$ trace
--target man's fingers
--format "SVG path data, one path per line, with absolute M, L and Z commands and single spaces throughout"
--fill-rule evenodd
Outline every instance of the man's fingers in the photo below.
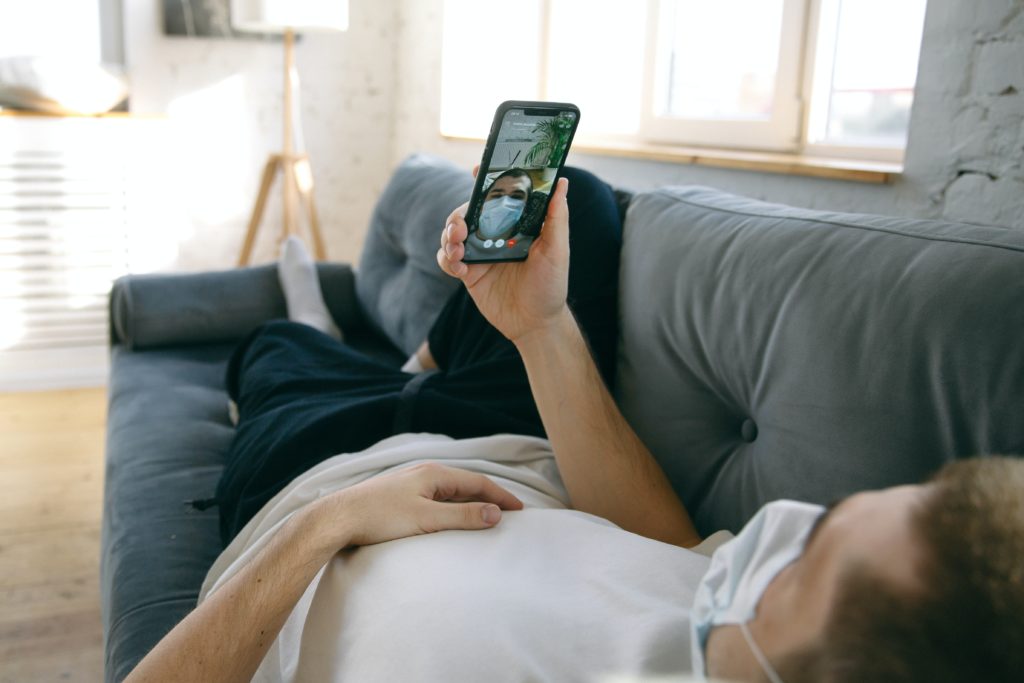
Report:
M 464 203 L 450 214 L 441 233 L 440 242 L 442 249 L 449 242 L 456 242 L 461 243 L 466 239 L 468 232 L 464 217 L 469 205 Z
M 468 268 L 465 264 L 461 263 L 464 253 L 462 246 L 468 235 L 468 228 L 464 218 L 468 210 L 468 202 L 458 207 L 450 216 L 442 233 L 441 242 L 441 249 L 438 254 L 438 260 L 443 270 L 451 276 L 462 279 L 468 274 Z M 477 163 L 472 170 L 472 174 L 475 179 L 481 167 Z
M 420 479 L 423 485 L 422 496 L 432 499 L 425 502 L 420 518 L 420 527 L 427 532 L 449 529 L 484 529 L 495 525 L 501 520 L 501 509 L 512 510 L 522 509 L 523 503 L 510 492 L 495 483 L 486 476 L 460 469 L 443 466 L 436 463 L 425 463 L 413 468 L 412 473 Z
M 504 509 L 515 510 L 522 509 L 523 504 L 518 498 L 486 476 L 461 469 L 437 465 L 423 467 L 426 485 L 425 495 L 439 501 L 448 500 L 472 500 L 495 504 Z
M 486 503 L 492 503 L 506 510 L 521 510 L 524 504 L 513 494 L 497 484 L 487 476 L 453 468 L 445 468 L 444 474 L 435 484 L 435 499 L 440 500 L 460 499 L 480 501 Z
M 436 259 L 441 270 L 450 276 L 463 280 L 468 274 L 468 266 L 461 261 L 462 255 L 461 251 L 457 252 L 458 258 L 454 259 L 448 255 L 443 247 L 438 249 Z
M 468 268 L 462 261 L 464 254 L 464 248 L 463 244 L 468 234 L 468 228 L 465 222 L 464 217 L 468 204 L 463 204 L 450 214 L 440 237 L 440 247 L 436 256 L 439 267 L 450 276 L 462 279 L 468 274 Z

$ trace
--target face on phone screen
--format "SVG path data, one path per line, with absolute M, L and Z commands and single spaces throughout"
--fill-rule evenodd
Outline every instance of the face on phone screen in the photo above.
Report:
M 540 231 L 557 175 L 565 159 L 578 116 L 572 111 L 535 108 L 512 108 L 505 111 L 489 157 L 480 172 L 484 176 L 478 201 L 471 203 L 467 217 L 469 232 L 465 245 L 465 261 L 523 260 Z

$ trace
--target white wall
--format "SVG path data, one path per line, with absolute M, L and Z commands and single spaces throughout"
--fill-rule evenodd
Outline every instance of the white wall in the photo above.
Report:
M 1024 4 L 1021 0 L 985 0 L 978 2 L 930 0 L 904 176 L 891 185 L 883 186 L 571 153 L 569 162 L 593 171 L 612 183 L 638 190 L 666 184 L 705 184 L 754 197 L 814 208 L 981 222 L 1024 229 Z M 444 140 L 438 134 L 443 0 L 400 0 L 400 25 L 393 161 L 417 150 L 430 151 L 469 165 L 477 161 L 483 144 Z
M 124 8 L 125 54 L 132 81 L 132 109 L 135 114 L 165 116 L 174 154 L 168 159 L 154 160 L 153 181 L 164 184 L 180 227 L 177 237 L 179 252 L 165 267 L 192 270 L 234 266 L 267 155 L 282 149 L 283 48 L 281 43 L 164 36 L 159 2 L 128 0 Z M 330 258 L 350 261 L 358 255 L 373 203 L 390 171 L 395 85 L 396 0 L 351 3 L 349 31 L 341 34 L 305 34 L 296 46 L 296 61 L 301 80 L 303 128 L 317 186 L 316 198 Z M 254 261 L 273 259 L 273 243 L 281 224 L 279 179 L 260 234 Z

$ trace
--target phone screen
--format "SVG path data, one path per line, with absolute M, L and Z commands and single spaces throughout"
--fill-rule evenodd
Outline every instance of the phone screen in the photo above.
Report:
M 466 262 L 523 260 L 540 231 L 555 183 L 565 161 L 579 117 L 579 111 L 574 106 L 539 103 L 505 103 L 499 108 L 483 158 L 477 184 L 466 217 L 469 233 L 464 245 Z

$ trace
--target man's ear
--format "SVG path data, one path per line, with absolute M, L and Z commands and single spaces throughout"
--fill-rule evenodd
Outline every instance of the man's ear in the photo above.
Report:
M 478 174 L 480 169 L 480 165 L 476 164 L 473 168 L 472 170 L 472 174 L 474 178 L 476 178 Z

